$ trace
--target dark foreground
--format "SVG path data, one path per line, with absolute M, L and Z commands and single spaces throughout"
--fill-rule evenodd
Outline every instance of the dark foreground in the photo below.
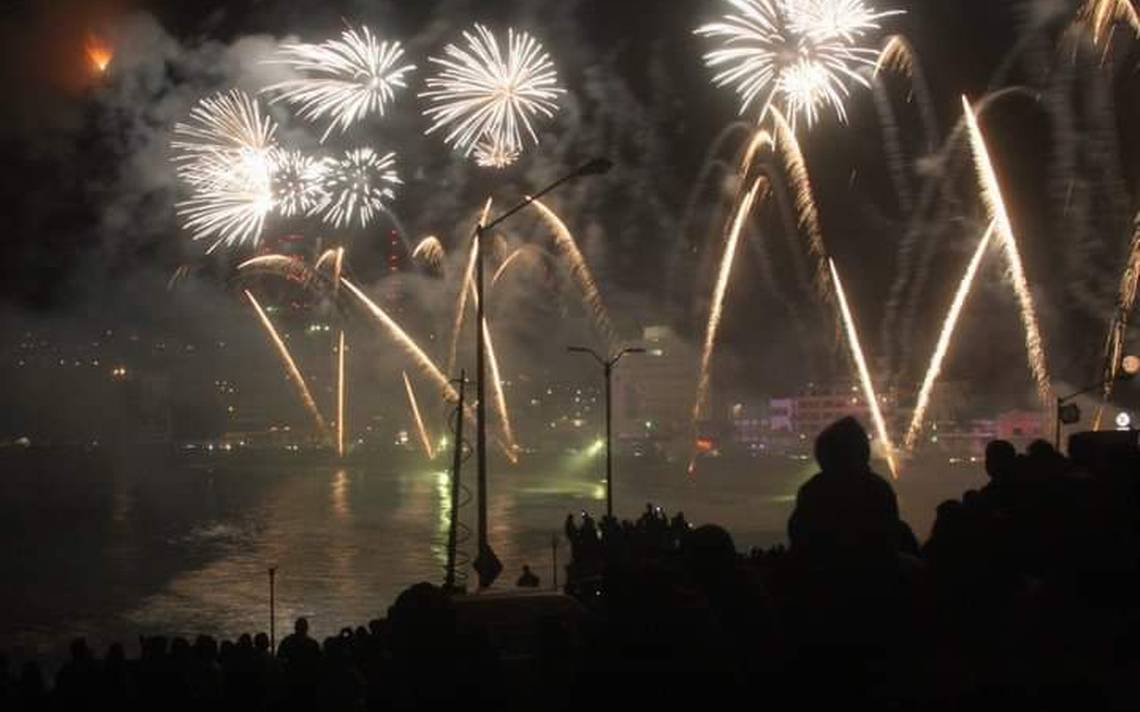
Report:
M 865 438 L 832 426 L 816 446 L 823 473 L 802 488 L 789 524 L 790 546 L 738 554 L 728 533 L 715 526 L 695 528 L 651 508 L 636 522 L 566 520 L 565 529 L 574 549 L 564 592 L 452 597 L 424 583 L 403 592 L 384 617 L 318 642 L 298 633 L 280 642 L 274 655 L 264 634 L 220 642 L 208 637 L 140 640 L 137 658 L 117 644 L 98 657 L 80 640 L 72 645 L 72 657 L 49 686 L 35 664 L 0 671 L 0 709 L 358 710 L 471 708 L 528 709 L 705 709 L 713 705 L 782 709 L 1140 709 L 1140 454 L 1134 446 L 1079 448 L 1071 461 L 1039 442 L 1025 455 L 994 445 L 987 460 L 990 484 L 939 506 L 932 536 L 922 548 L 899 517 L 891 486 L 866 468 Z

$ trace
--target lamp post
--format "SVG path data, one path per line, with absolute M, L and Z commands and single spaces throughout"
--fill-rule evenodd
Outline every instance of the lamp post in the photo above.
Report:
M 1071 425 L 1080 421 L 1081 413 L 1079 406 L 1067 402 L 1096 390 L 1104 389 L 1108 381 L 1104 380 L 1064 397 L 1058 396 L 1056 400 L 1054 448 L 1060 452 L 1062 425 Z M 1128 381 L 1140 373 L 1140 357 L 1129 355 L 1122 358 L 1116 381 Z
M 597 158 L 555 181 L 533 195 L 526 198 L 487 224 L 477 224 L 474 235 L 476 256 L 476 329 L 476 427 L 478 519 L 477 529 L 478 553 L 473 567 L 479 576 L 479 588 L 490 586 L 501 571 L 502 566 L 489 546 L 487 534 L 487 475 L 485 358 L 484 317 L 486 305 L 484 290 L 484 236 L 495 227 L 527 207 L 537 199 L 551 192 L 565 183 L 580 177 L 604 174 L 614 166 L 607 158 Z
M 570 346 L 567 350 L 572 353 L 583 353 L 591 355 L 603 368 L 605 384 L 605 431 L 606 475 L 606 505 L 608 518 L 613 519 L 612 492 L 612 401 L 611 385 L 613 369 L 624 355 L 634 353 L 645 353 L 645 349 L 638 347 L 624 348 L 615 355 L 605 359 L 591 348 L 578 346 Z

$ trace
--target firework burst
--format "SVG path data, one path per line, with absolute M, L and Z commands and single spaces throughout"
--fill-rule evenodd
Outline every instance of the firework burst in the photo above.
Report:
M 361 227 L 366 227 L 395 195 L 393 187 L 402 183 L 395 169 L 395 153 L 380 154 L 371 148 L 358 148 L 346 151 L 339 160 L 325 161 L 322 188 L 329 195 L 320 210 L 323 221 L 331 226 L 339 228 L 355 223 Z
M 496 36 L 484 25 L 476 24 L 473 31 L 464 31 L 465 46 L 447 45 L 442 58 L 428 58 L 440 70 L 426 81 L 427 90 L 419 94 L 432 104 L 423 113 L 434 122 L 427 131 L 428 135 L 446 126 L 445 142 L 470 156 L 482 141 L 495 149 L 491 153 L 503 157 L 524 150 L 527 137 L 535 144 L 538 140 L 533 121 L 538 118 L 552 118 L 558 109 L 557 98 L 566 91 L 559 87 L 552 62 L 540 43 L 529 34 L 509 29 L 505 52 Z
M 733 10 L 719 21 L 697 28 L 697 34 L 720 41 L 721 47 L 707 53 L 704 58 L 707 66 L 717 71 L 713 79 L 716 86 L 733 86 L 740 99 L 742 115 L 758 104 L 761 117 L 769 107 L 780 105 L 793 122 L 802 118 L 810 128 L 818 121 L 822 107 L 830 107 L 841 122 L 846 120 L 846 101 L 850 93 L 849 84 L 868 86 L 867 79 L 857 71 L 860 67 L 875 67 L 878 51 L 860 44 L 870 34 L 879 29 L 878 20 L 901 13 L 875 11 L 860 0 L 726 0 Z
M 272 191 L 275 210 L 285 218 L 308 215 L 320 210 L 330 198 L 324 184 L 330 166 L 327 161 L 293 150 L 279 153 L 274 165 L 272 179 Z
M 339 40 L 331 40 L 318 44 L 301 43 L 283 45 L 276 63 L 284 64 L 303 74 L 304 78 L 274 84 L 263 91 L 277 95 L 273 101 L 284 101 L 295 107 L 301 117 L 315 123 L 329 122 L 321 138 L 322 143 L 335 129 L 343 133 L 356 123 L 372 115 L 383 117 L 397 90 L 406 87 L 406 76 L 417 68 L 413 65 L 403 63 L 404 50 L 399 42 L 381 41 L 366 27 L 345 30 Z
M 491 138 L 484 138 L 476 144 L 473 155 L 477 165 L 481 167 L 500 169 L 515 164 L 521 155 L 519 150 L 504 145 Z
M 211 251 L 221 245 L 257 244 L 266 218 L 273 207 L 272 179 L 277 149 L 275 141 L 276 126 L 270 117 L 264 114 L 256 100 L 238 89 L 204 98 L 192 109 L 189 121 L 175 125 L 172 146 L 177 176 L 194 191 L 190 199 L 177 203 L 176 210 L 194 239 L 214 238 Z

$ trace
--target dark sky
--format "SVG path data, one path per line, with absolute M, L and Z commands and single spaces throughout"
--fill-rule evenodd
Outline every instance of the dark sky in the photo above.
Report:
M 0 275 L 0 300 L 9 309 L 51 314 L 76 308 L 112 310 L 143 303 L 129 318 L 156 308 L 163 295 L 150 291 L 196 251 L 176 226 L 173 181 L 159 156 L 171 126 L 196 98 L 257 74 L 246 62 L 257 49 L 289 35 L 321 40 L 348 22 L 365 22 L 405 39 L 418 64 L 471 21 L 527 26 L 546 43 L 573 98 L 538 150 L 500 178 L 502 200 L 602 151 L 620 167 L 603 181 L 575 188 L 560 197 L 611 301 L 651 313 L 632 316 L 635 321 L 666 320 L 698 339 L 707 308 L 709 249 L 727 216 L 715 190 L 701 189 L 695 222 L 701 235 L 679 233 L 681 214 L 713 138 L 736 117 L 735 96 L 711 85 L 700 58 L 705 44 L 690 31 L 723 10 L 717 0 L 657 0 L 639 3 L 608 0 L 429 0 L 378 2 L 145 2 L 118 1 L 6 2 L 0 15 L 3 83 L 8 93 L 0 123 L 6 170 L 0 172 L 5 207 L 0 223 L 7 253 Z M 910 38 L 926 72 L 943 136 L 961 115 L 960 97 L 1015 84 L 1028 86 L 1038 100 L 1010 100 L 985 120 L 1059 373 L 1077 382 L 1093 374 L 1135 207 L 1136 123 L 1136 44 L 1121 34 L 1105 67 L 1087 46 L 1068 64 L 1059 46 L 1077 3 L 1060 0 L 913 0 L 878 5 L 908 10 L 885 24 Z M 829 248 L 842 268 L 871 351 L 927 353 L 945 305 L 974 243 L 981 211 L 967 170 L 955 181 L 916 241 L 931 258 L 911 345 L 879 332 L 900 263 L 899 242 L 908 225 L 892 186 L 882 133 L 870 90 L 857 89 L 846 127 L 830 118 L 802 137 Z M 801 351 L 813 352 L 825 370 L 833 329 L 809 291 L 792 277 L 795 258 L 775 210 L 765 209 L 753 226 L 768 239 L 742 257 L 730 299 L 748 308 L 729 309 L 725 332 L 727 375 L 754 382 L 790 363 L 802 371 Z M 424 128 L 409 90 L 384 136 L 415 166 L 397 207 L 414 238 L 463 224 L 486 191 L 486 175 L 456 161 Z M 973 334 L 960 358 L 974 379 L 1000 381 L 1009 364 L 1023 358 L 1016 313 L 994 265 L 978 300 Z M 890 84 L 911 184 L 931 169 L 916 112 L 901 84 Z M 123 39 L 109 77 L 96 80 L 85 67 L 82 48 L 89 33 Z M 818 344 L 793 346 L 793 310 Z M 681 275 L 662 276 L 681 254 Z M 368 255 L 367 237 L 357 237 L 360 255 Z

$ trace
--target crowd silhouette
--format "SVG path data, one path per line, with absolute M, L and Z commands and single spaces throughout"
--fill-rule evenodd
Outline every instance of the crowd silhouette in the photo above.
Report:
M 985 451 L 986 486 L 941 504 L 925 544 L 902 522 L 892 485 L 872 470 L 868 437 L 856 420 L 843 419 L 819 434 L 814 452 L 821 471 L 800 488 L 788 526 L 788 545 L 739 554 L 729 533 L 716 525 L 694 526 L 650 504 L 636 521 L 567 516 L 563 530 L 572 550 L 563 590 L 587 611 L 581 627 L 550 617 L 538 621 L 532 659 L 522 668 L 487 631 L 459 626 L 456 600 L 432 584 L 419 584 L 402 593 L 383 618 L 317 642 L 302 618 L 274 652 L 265 634 L 219 643 L 210 637 L 142 639 L 137 659 L 114 644 L 100 660 L 80 638 L 50 687 L 34 661 L 15 671 L 0 657 L 0 708 L 16 710 L 80 709 L 409 710 L 461 705 L 505 709 L 689 709 L 727 703 L 777 709 L 847 708 L 949 710 L 973 708 L 1052 710 L 1140 709 L 1140 496 L 1140 452 L 1074 447 L 1071 459 L 1041 441 L 1019 454 L 1009 442 L 995 441 Z M 518 586 L 537 587 L 537 577 L 526 567 Z

